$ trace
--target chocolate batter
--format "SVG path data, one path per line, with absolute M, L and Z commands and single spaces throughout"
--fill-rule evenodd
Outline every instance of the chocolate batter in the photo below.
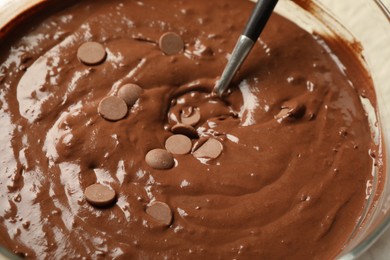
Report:
M 274 14 L 250 56 L 232 84 L 230 93 L 223 101 L 210 94 L 253 7 L 250 1 L 213 0 L 189 1 L 147 0 L 137 1 L 111 0 L 84 1 L 51 16 L 39 17 L 22 38 L 9 42 L 3 37 L 0 58 L 0 143 L 0 244 L 18 254 L 29 258 L 52 259 L 56 258 L 193 259 L 328 259 L 336 256 L 350 237 L 366 202 L 366 186 L 370 184 L 373 164 L 368 152 L 372 145 L 368 121 L 360 101 L 357 89 L 365 88 L 359 80 L 349 78 L 345 68 L 335 61 L 323 40 L 304 31 L 286 19 Z M 127 84 L 136 84 L 144 90 L 124 118 L 117 121 L 104 119 L 98 112 L 99 102 L 108 96 L 117 96 L 120 88 Z M 193 146 L 188 154 L 173 154 L 174 163 L 170 169 L 154 169 L 145 161 L 145 154 L 154 149 L 165 149 L 167 140 L 178 128 L 190 138 Z M 94 41 L 105 47 L 106 55 L 101 63 L 87 65 L 77 58 L 80 45 Z M 169 31 L 182 37 L 184 48 L 165 53 L 159 46 L 160 37 Z M 100 199 L 92 194 L 102 186 L 88 189 L 89 203 L 83 192 L 94 183 L 107 187 L 105 202 L 114 202 L 106 207 L 99 207 Z M 192 120 L 189 125 L 178 125 L 184 117 Z M 201 115 L 193 120 L 194 110 Z M 205 142 L 215 150 L 204 148 Z

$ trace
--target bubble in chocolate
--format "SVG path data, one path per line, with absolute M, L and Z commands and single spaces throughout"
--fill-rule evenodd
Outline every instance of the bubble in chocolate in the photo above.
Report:
M 147 207 L 146 212 L 149 215 L 159 222 L 165 225 L 169 226 L 172 222 L 173 216 L 171 209 L 167 204 L 163 202 L 156 201 L 151 203 L 151 205 Z
M 84 194 L 86 199 L 92 206 L 99 207 L 106 207 L 112 205 L 115 200 L 116 196 L 115 191 L 111 189 L 110 188 L 100 184 L 92 184 L 86 188 Z
M 347 137 L 348 135 L 348 129 L 345 127 L 341 127 L 339 131 L 339 135 L 342 137 Z
M 139 86 L 135 84 L 125 84 L 119 89 L 118 93 L 118 97 L 122 98 L 126 103 L 129 107 L 132 107 L 136 102 L 143 91 L 143 89 Z
M 198 134 L 195 128 L 189 125 L 181 124 L 175 124 L 171 129 L 171 131 L 175 134 L 181 134 L 186 136 L 192 139 L 194 139 L 198 138 Z
M 210 138 L 205 142 L 196 150 L 193 152 L 193 156 L 197 158 L 201 158 L 214 159 L 219 157 L 222 152 L 223 148 L 223 146 L 220 141 L 217 140 L 213 138 Z
M 77 55 L 78 59 L 83 63 L 87 65 L 97 65 L 104 61 L 106 57 L 106 52 L 104 48 L 104 46 L 99 43 L 95 42 L 85 42 L 78 48 Z
M 124 100 L 118 97 L 113 96 L 110 96 L 103 98 L 99 104 L 98 111 L 101 116 L 106 119 L 111 121 L 115 121 L 119 120 L 123 118 L 127 115 L 128 109 L 127 105 Z
M 178 53 L 184 49 L 184 43 L 182 39 L 178 34 L 171 32 L 167 32 L 162 35 L 159 40 L 159 46 L 161 50 L 162 51 L 167 55 L 173 55 Z
M 191 151 L 192 145 L 191 139 L 184 135 L 179 134 L 169 137 L 166 141 L 165 146 L 168 151 L 173 154 L 176 154 L 180 155 L 187 154 Z
M 198 109 L 193 109 L 192 106 L 189 110 L 188 108 L 187 111 L 182 111 L 182 113 L 180 115 L 182 124 L 194 126 L 200 122 L 201 117 L 200 113 Z
M 151 167 L 155 169 L 161 169 L 159 170 L 169 169 L 173 167 L 174 165 L 174 159 L 171 153 L 170 154 L 167 150 L 161 149 L 153 149 L 146 154 L 145 159 L 146 163 Z

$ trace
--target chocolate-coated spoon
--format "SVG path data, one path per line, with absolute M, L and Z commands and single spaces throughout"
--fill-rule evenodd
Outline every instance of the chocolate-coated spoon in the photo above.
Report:
M 272 13 L 274 8 L 278 1 L 279 0 L 258 0 L 254 9 L 250 17 L 242 34 L 239 38 L 234 49 L 232 54 L 226 66 L 220 79 L 215 86 L 214 91 L 220 96 L 222 96 L 224 92 L 228 87 L 232 79 L 248 55 L 258 38 L 260 34 L 264 28 L 269 18 Z

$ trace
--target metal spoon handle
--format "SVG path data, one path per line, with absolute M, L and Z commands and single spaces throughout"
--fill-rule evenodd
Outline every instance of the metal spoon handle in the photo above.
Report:
M 252 40 L 254 42 L 256 42 L 259 36 L 263 30 L 276 5 L 278 1 L 279 0 L 258 0 L 254 9 L 250 17 L 242 34 L 242 35 L 246 36 Z
M 248 55 L 254 44 L 254 41 L 247 37 L 248 36 L 241 35 L 237 42 L 235 47 L 224 70 L 220 79 L 218 80 L 214 90 L 217 94 L 217 95 L 221 97 L 228 87 L 231 81 L 240 67 L 241 65 Z
M 230 58 L 224 70 L 220 79 L 215 86 L 214 91 L 221 97 L 225 91 L 228 87 L 232 79 L 250 52 L 271 15 L 274 8 L 278 1 L 279 0 L 258 0 L 254 9 L 247 23 L 243 33 L 239 38 L 234 49 Z

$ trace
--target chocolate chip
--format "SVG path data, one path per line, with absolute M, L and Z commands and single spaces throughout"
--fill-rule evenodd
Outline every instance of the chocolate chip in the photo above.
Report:
M 223 149 L 223 145 L 217 140 L 213 138 L 210 138 L 202 145 L 196 150 L 194 151 L 193 155 L 197 158 L 205 158 L 214 159 L 220 156 L 220 153 L 221 155 Z
M 101 207 L 105 207 L 110 205 L 115 201 L 116 195 L 114 190 L 110 189 L 110 188 L 100 184 L 94 184 L 89 186 L 85 189 L 85 190 L 84 194 L 86 199 L 92 206 Z
M 163 149 L 153 149 L 146 154 L 145 159 L 146 163 L 151 167 L 155 169 L 160 169 L 160 170 L 173 168 L 174 164 L 174 159 L 171 153 Z
M 204 144 L 209 138 L 207 137 L 200 137 L 194 144 L 192 148 L 192 153 L 194 152 Z
M 295 100 L 290 100 L 283 103 L 280 111 L 275 117 L 278 121 L 281 121 L 287 118 L 296 118 L 294 119 L 301 118 L 304 114 L 306 109 L 304 105 Z
M 143 89 L 137 85 L 135 84 L 125 84 L 119 89 L 118 93 L 118 97 L 122 98 L 127 104 L 130 107 L 132 107 L 136 102 L 143 91 Z
M 106 57 L 106 52 L 104 48 L 100 43 L 94 42 L 84 42 L 79 48 L 77 52 L 77 56 L 81 62 L 87 65 L 96 65 L 102 62 L 103 62 Z
M 182 111 L 181 116 L 181 122 L 182 124 L 194 126 L 195 125 L 198 123 L 199 123 L 200 119 L 201 118 L 200 113 L 198 109 L 190 109 L 190 113 L 189 110 L 185 111 Z
M 194 139 L 198 138 L 198 134 L 195 128 L 189 125 L 179 124 L 177 124 L 171 128 L 171 131 L 175 134 L 181 134 L 186 136 L 192 139 Z
M 159 40 L 159 46 L 162 51 L 167 55 L 171 55 L 176 54 L 183 50 L 184 48 L 184 43 L 182 39 L 178 34 L 171 32 L 167 32 L 162 35 Z
M 119 120 L 125 117 L 128 111 L 128 108 L 124 100 L 118 97 L 113 96 L 109 96 L 104 98 L 103 98 L 99 104 L 98 111 L 100 115 L 104 118 L 108 120 L 115 121 Z
M 281 107 L 283 108 L 282 109 L 286 108 L 290 109 L 290 115 L 295 118 L 299 118 L 302 117 L 305 112 L 306 109 L 304 105 L 295 100 L 291 100 L 284 102 Z
M 194 110 L 195 109 L 191 106 L 187 107 L 186 107 L 181 110 L 181 114 L 182 113 L 184 117 L 188 117 L 192 115 Z
M 279 112 L 275 117 L 278 121 L 281 120 L 285 119 L 286 118 L 290 115 L 289 113 L 290 109 L 288 108 L 282 108 Z
M 167 204 L 163 202 L 156 201 L 152 203 L 151 204 L 146 210 L 146 213 L 155 219 L 163 224 L 168 226 L 171 224 L 173 216 L 172 217 L 172 212 L 170 208 Z
M 191 141 L 187 136 L 179 134 L 169 137 L 166 141 L 165 146 L 168 151 L 173 154 L 183 155 L 184 154 L 188 154 L 191 150 L 192 146 L 192 142 Z

